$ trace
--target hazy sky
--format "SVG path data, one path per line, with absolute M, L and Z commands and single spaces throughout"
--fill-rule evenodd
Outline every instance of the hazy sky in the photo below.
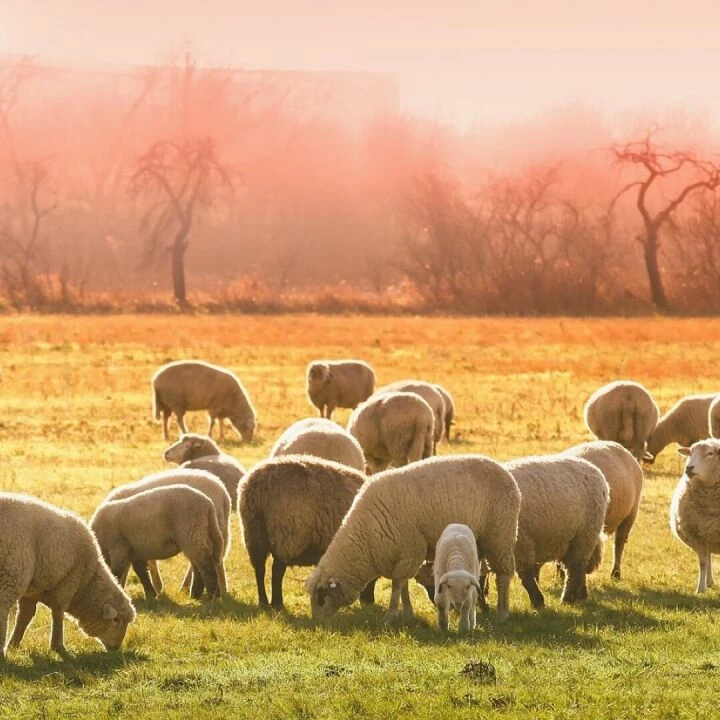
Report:
M 707 110 L 720 125 L 720 2 L 689 0 L 606 0 L 602 3 L 567 0 L 539 3 L 535 0 L 506 0 L 493 4 L 475 0 L 372 0 L 347 2 L 339 0 L 125 0 L 0 0 L 0 51 L 21 52 L 82 64 L 143 63 L 164 59 L 187 43 L 202 62 L 257 68 L 387 71 L 397 74 L 403 101 L 410 110 L 464 123 L 524 118 L 554 106 L 582 102 L 613 112 L 627 108 L 684 108 L 690 113 Z

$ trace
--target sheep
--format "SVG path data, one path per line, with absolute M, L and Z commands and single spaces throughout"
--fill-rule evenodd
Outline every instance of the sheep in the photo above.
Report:
M 90 522 L 103 556 L 123 588 L 131 565 L 139 577 L 148 598 L 156 597 L 145 561 L 171 558 L 182 551 L 193 566 L 193 581 L 190 595 L 197 600 L 205 587 L 211 600 L 217 595 L 219 588 L 218 568 L 222 565 L 224 542 L 217 520 L 215 507 L 207 495 L 187 485 L 178 484 L 157 487 L 143 491 L 125 498 L 105 501 L 97 508 Z
M 672 442 L 676 442 L 681 446 L 689 447 L 694 443 L 709 436 L 709 412 L 712 401 L 718 396 L 714 394 L 690 395 L 682 398 L 665 414 L 660 418 L 650 435 L 647 442 L 647 451 L 651 457 L 646 458 L 647 462 L 652 463 L 660 452 Z
M 365 468 L 365 458 L 358 440 L 333 421 L 321 418 L 309 418 L 296 422 L 284 431 L 271 450 L 270 457 L 287 455 L 306 454 L 340 463 L 364 472 Z
M 228 592 L 224 560 L 229 551 L 231 542 L 230 523 L 231 498 L 222 483 L 212 474 L 204 470 L 179 468 L 160 472 L 147 476 L 137 481 L 119 486 L 107 495 L 104 502 L 126 499 L 147 490 L 174 485 L 186 485 L 206 495 L 212 502 L 223 544 L 222 559 L 217 569 L 221 594 Z M 149 558 L 149 571 L 152 578 L 152 590 L 145 588 L 149 597 L 154 597 L 163 591 L 163 583 L 156 562 Z M 202 593 L 202 577 L 193 578 L 193 569 L 190 565 L 180 588 L 187 589 L 193 581 Z
M 709 407 L 708 414 L 708 429 L 711 437 L 716 438 L 720 437 L 720 403 L 718 403 L 719 395 L 717 395 L 712 401 Z M 691 445 L 693 443 L 687 443 L 687 445 Z
M 557 455 L 524 458 L 504 463 L 504 468 L 511 473 L 518 485 L 522 498 L 519 517 L 515 561 L 517 572 L 533 606 L 537 609 L 544 607 L 544 598 L 537 584 L 539 567 L 545 562 L 554 561 L 562 563 L 566 571 L 566 580 L 561 599 L 564 604 L 587 599 L 586 573 L 596 570 L 602 558 L 602 532 L 609 496 L 609 487 L 601 471 L 589 462 L 580 458 Z
M 366 476 L 342 464 L 305 455 L 297 456 L 288 455 L 269 459 L 256 465 L 245 477 L 240 489 L 239 509 L 245 544 L 256 578 L 259 606 L 268 607 L 268 600 L 265 588 L 265 565 L 268 554 L 272 555 L 272 608 L 283 609 L 282 579 L 288 566 L 306 566 L 316 564 L 330 543 Z M 373 602 L 374 578 L 361 595 L 362 601 Z
M 437 387 L 427 382 L 419 380 L 401 380 L 381 387 L 373 394 L 377 397 L 390 392 L 409 392 L 417 394 L 429 404 L 434 416 L 434 441 L 435 445 L 443 439 L 446 420 L 446 410 L 443 395 Z M 437 449 L 433 446 L 433 455 Z
M 252 441 L 256 422 L 255 411 L 244 388 L 236 375 L 225 368 L 202 361 L 173 361 L 158 369 L 152 377 L 153 401 L 153 413 L 156 420 L 162 416 L 164 440 L 168 440 L 168 421 L 172 412 L 176 413 L 177 422 L 182 434 L 188 433 L 183 418 L 187 411 L 207 410 L 209 417 L 208 435 L 211 436 L 215 421 L 219 421 L 221 442 L 224 436 L 223 419 L 227 417 L 244 442 Z
M 698 582 L 696 590 L 698 594 L 714 586 L 712 570 L 712 553 L 720 553 L 720 439 L 706 439 L 694 443 L 690 448 L 684 447 L 678 448 L 678 454 L 687 458 L 683 475 L 674 492 L 670 507 L 670 527 L 676 537 L 697 553 L 699 570 Z
M 373 394 L 375 382 L 375 373 L 370 365 L 360 360 L 343 360 L 339 361 L 320 360 L 309 363 L 306 374 L 307 394 L 309 400 L 319 411 L 321 417 L 331 419 L 335 408 L 354 408 Z
M 387 619 L 392 620 L 398 616 L 401 596 L 405 619 L 413 618 L 407 580 L 414 576 L 432 551 L 446 526 L 453 521 L 468 525 L 476 537 L 479 557 L 485 558 L 496 574 L 498 620 L 504 621 L 509 614 L 508 596 L 510 580 L 515 570 L 514 551 L 520 507 L 520 492 L 511 474 L 496 461 L 480 455 L 458 455 L 433 458 L 401 468 L 386 471 L 365 484 L 359 492 L 336 534 L 306 584 L 314 619 L 327 620 L 341 607 L 351 604 L 368 581 L 382 575 L 392 580 L 392 590 Z
M 164 461 L 176 463 L 183 468 L 204 470 L 216 476 L 225 487 L 230 496 L 231 506 L 233 510 L 237 509 L 238 484 L 247 470 L 230 454 L 222 453 L 216 443 L 209 437 L 192 433 L 185 433 L 178 441 L 167 448 L 163 454 Z
M 584 459 L 597 467 L 603 474 L 609 486 L 610 494 L 602 532 L 607 536 L 615 534 L 614 560 L 611 575 L 612 579 L 620 579 L 623 550 L 638 514 L 644 481 L 642 469 L 630 452 L 617 443 L 609 441 L 591 441 L 574 446 L 564 451 L 563 455 L 570 455 Z
M 390 463 L 398 467 L 429 457 L 433 454 L 434 418 L 432 410 L 425 400 L 414 393 L 398 392 L 392 392 L 381 395 L 375 395 L 357 407 L 350 416 L 346 430 L 358 440 L 364 454 L 368 473 L 371 474 L 386 469 Z
M 435 589 L 434 602 L 438 609 L 438 625 L 441 630 L 447 631 L 449 626 L 449 610 L 454 609 L 460 616 L 458 631 L 461 634 L 474 630 L 476 623 L 475 607 L 482 590 L 479 583 L 480 567 L 476 541 L 472 531 L 467 525 L 451 523 L 443 531 L 436 545 L 433 569 Z
M 648 391 L 640 384 L 632 381 L 620 380 L 605 385 L 596 390 L 587 401 L 584 410 L 584 417 L 587 427 L 601 440 L 610 440 L 618 442 L 629 450 L 639 461 L 650 457 L 646 450 L 646 443 L 657 422 L 659 413 L 658 408 Z
M 454 418 L 455 410 L 454 401 L 450 393 L 442 386 L 438 384 L 434 384 L 433 386 L 441 395 L 443 399 L 445 409 L 444 422 L 444 435 L 446 440 L 450 441 L 450 431 L 451 427 L 454 422 Z
M 7 648 L 19 646 L 28 627 L 35 615 L 38 601 L 50 607 L 52 617 L 50 648 L 61 655 L 66 655 L 63 624 L 65 612 L 76 619 L 82 632 L 99 640 L 106 650 L 116 650 L 121 646 L 128 626 L 135 620 L 135 610 L 131 601 L 115 579 L 103 559 L 95 537 L 84 520 L 72 513 L 26 495 L 0 492 L 0 622 L 0 660 L 5 658 L 9 613 L 17 601 L 19 606 L 14 629 Z

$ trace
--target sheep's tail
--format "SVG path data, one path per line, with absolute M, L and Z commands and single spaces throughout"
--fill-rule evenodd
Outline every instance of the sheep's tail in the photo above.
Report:
M 408 448 L 407 455 L 409 462 L 414 462 L 431 456 L 427 454 L 428 437 L 432 446 L 432 432 L 428 433 L 427 427 L 424 421 L 416 420 L 413 426 L 411 443 Z
M 242 482 L 238 490 L 238 510 L 241 522 L 242 539 L 253 567 L 257 564 L 265 563 L 269 550 L 269 540 L 266 527 L 264 510 L 261 502 L 256 502 L 254 486 Z
M 158 390 L 153 385 L 152 408 L 153 416 L 156 420 L 160 420 L 164 406 L 160 398 Z
M 635 408 L 633 403 L 627 401 L 622 403 L 621 410 L 619 434 L 619 439 L 622 444 L 627 447 L 634 441 L 635 435 Z
M 602 532 L 588 561 L 586 572 L 591 573 L 595 572 L 599 567 L 602 561 L 604 542 L 606 539 L 606 535 Z

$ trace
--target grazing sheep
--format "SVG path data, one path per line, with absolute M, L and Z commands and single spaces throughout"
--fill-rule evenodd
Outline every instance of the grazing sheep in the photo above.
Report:
M 237 509 L 238 484 L 247 470 L 232 456 L 221 452 L 216 443 L 209 437 L 192 433 L 186 433 L 179 440 L 164 451 L 163 456 L 166 461 L 176 463 L 183 468 L 204 470 L 216 476 L 225 487 L 229 494 L 232 508 Z
M 641 498 L 644 479 L 642 469 L 630 452 L 617 443 L 609 441 L 593 441 L 580 444 L 567 449 L 563 454 L 581 458 L 596 466 L 603 474 L 609 486 L 610 496 L 604 521 L 603 532 L 608 536 L 615 534 L 614 560 L 611 577 L 620 580 L 623 550 L 636 519 Z
M 118 486 L 109 493 L 103 502 L 125 499 L 151 489 L 177 485 L 186 485 L 206 495 L 213 504 L 219 529 L 223 540 L 222 560 L 217 569 L 221 596 L 227 592 L 227 583 L 224 560 L 229 552 L 231 542 L 230 523 L 231 500 L 228 492 L 215 475 L 204 470 L 179 468 L 160 472 L 147 476 L 137 481 Z M 155 560 L 151 558 L 148 564 L 154 591 L 148 594 L 153 597 L 163 591 L 163 583 Z M 190 565 L 181 586 L 182 590 L 189 588 L 193 580 L 193 569 Z M 197 578 L 194 585 L 202 590 L 202 578 Z
M 673 495 L 670 507 L 670 526 L 674 535 L 698 554 L 699 574 L 696 592 L 701 593 L 714 585 L 712 570 L 712 553 L 720 553 L 720 440 L 708 439 L 694 443 L 691 448 L 682 447 L 678 449 L 678 454 L 687 458 L 684 473 L 679 482 Z
M 712 401 L 709 407 L 708 414 L 708 429 L 711 437 L 716 438 L 720 438 L 720 403 L 717 401 L 720 399 L 720 395 L 717 395 Z M 690 445 L 693 443 L 687 443 L 686 445 Z
M 239 509 L 246 548 L 255 573 L 260 607 L 269 606 L 265 586 L 265 566 L 268 555 L 272 555 L 272 607 L 279 609 L 283 608 L 282 581 L 287 567 L 315 565 L 327 548 L 366 477 L 362 473 L 341 464 L 305 455 L 276 457 L 259 463 L 245 477 L 240 489 Z M 373 602 L 374 577 L 361 596 L 362 601 Z
M 332 421 L 322 418 L 309 418 L 296 422 L 285 430 L 275 444 L 270 453 L 270 457 L 289 455 L 299 455 L 306 454 L 340 463 L 364 472 L 365 468 L 365 458 L 359 442 L 343 428 Z
M 460 616 L 458 632 L 465 633 L 474 630 L 476 623 L 476 614 L 475 607 L 482 592 L 478 579 L 481 570 L 476 541 L 471 529 L 464 524 L 451 523 L 443 531 L 436 545 L 433 568 L 435 589 L 434 602 L 438 609 L 438 624 L 440 629 L 447 631 L 449 626 L 449 610 L 453 608 Z
M 236 375 L 225 368 L 202 361 L 188 361 L 171 362 L 158 369 L 152 377 L 153 399 L 153 415 L 158 420 L 162 414 L 164 439 L 168 440 L 168 422 L 172 411 L 176 414 L 177 422 L 182 434 L 188 433 L 183 418 L 187 411 L 207 410 L 210 420 L 207 434 L 211 436 L 215 421 L 219 421 L 221 442 L 224 436 L 223 419 L 227 418 L 244 441 L 250 442 L 253 437 L 256 421 L 255 412 L 246 392 Z
M 48 606 L 52 615 L 50 648 L 60 654 L 66 654 L 63 624 L 65 612 L 76 619 L 83 632 L 98 639 L 107 650 L 119 649 L 128 626 L 135 618 L 135 611 L 129 597 L 124 593 L 103 560 L 96 540 L 85 521 L 74 514 L 26 495 L 0 492 L 0 660 L 5 657 L 9 612 L 18 601 L 19 607 L 9 647 L 18 647 L 35 614 L 38 601 Z
M 382 387 L 377 390 L 374 396 L 377 397 L 390 392 L 407 392 L 414 393 L 426 401 L 432 410 L 434 418 L 434 439 L 435 445 L 443 439 L 446 420 L 446 410 L 443 395 L 435 385 L 419 380 L 400 380 Z M 433 455 L 437 449 L 433 446 Z
M 218 525 L 215 507 L 208 496 L 190 486 L 178 484 L 158 487 L 140 492 L 123 499 L 104 501 L 95 511 L 90 524 L 97 537 L 103 556 L 123 588 L 131 565 L 142 583 L 147 598 L 155 598 L 155 592 L 147 568 L 147 561 L 166 559 L 183 552 L 193 566 L 193 580 L 190 593 L 192 598 L 198 599 L 206 587 L 209 598 L 214 598 L 219 590 L 218 570 L 223 560 L 224 541 Z
M 357 407 L 350 416 L 346 430 L 358 440 L 364 454 L 368 473 L 371 474 L 386 469 L 390 463 L 398 467 L 429 457 L 433 454 L 433 444 L 434 418 L 432 410 L 425 400 L 414 393 L 393 392 L 374 396 Z
M 647 452 L 653 457 L 645 459 L 652 464 L 659 453 L 670 443 L 675 442 L 682 446 L 688 447 L 698 441 L 706 438 L 710 435 L 709 424 L 709 412 L 712 402 L 718 395 L 714 393 L 701 395 L 690 395 L 682 398 L 664 415 L 660 418 L 650 435 L 647 442 Z
M 584 409 L 584 416 L 587 427 L 601 440 L 609 440 L 618 442 L 630 451 L 638 460 L 649 459 L 646 449 L 646 443 L 658 420 L 658 408 L 648 391 L 640 383 L 622 380 L 612 382 L 597 389 L 588 400 Z
M 441 395 L 443 399 L 445 409 L 444 424 L 444 436 L 448 442 L 450 439 L 450 430 L 454 420 L 455 408 L 453 399 L 449 392 L 442 386 L 436 383 L 434 387 Z
M 479 557 L 486 558 L 496 575 L 498 597 L 497 616 L 501 621 L 507 618 L 509 584 L 515 568 L 514 551 L 521 495 L 510 473 L 492 459 L 479 455 L 458 455 L 434 458 L 380 474 L 365 484 L 358 494 L 331 543 L 307 583 L 314 619 L 328 620 L 340 607 L 352 604 L 368 581 L 380 576 L 392 579 L 392 593 L 387 619 L 397 618 L 401 596 L 405 618 L 413 617 L 408 588 L 408 579 L 414 577 L 435 546 L 445 527 L 453 521 L 468 525 L 476 537 Z
M 519 459 L 503 464 L 517 482 L 522 498 L 518 523 L 518 534 L 515 549 L 515 563 L 518 574 L 533 606 L 538 609 L 544 607 L 544 598 L 537 584 L 537 570 L 543 563 L 553 561 L 560 562 L 566 570 L 566 580 L 561 599 L 563 603 L 570 603 L 587 598 L 586 573 L 594 571 L 599 565 L 602 555 L 602 532 L 609 496 L 608 484 L 600 470 L 589 462 L 580 458 L 553 455 Z
M 325 360 L 311 362 L 307 369 L 307 394 L 310 401 L 320 412 L 321 417 L 331 419 L 335 408 L 354 408 L 373 394 L 375 382 L 375 375 L 372 367 L 363 361 L 354 360 L 330 361 Z

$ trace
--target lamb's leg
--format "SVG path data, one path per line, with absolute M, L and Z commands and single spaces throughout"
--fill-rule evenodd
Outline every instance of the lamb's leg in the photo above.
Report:
M 535 568 L 533 565 L 531 568 L 518 571 L 518 574 L 531 602 L 532 606 L 536 609 L 542 609 L 545 605 L 543 595 L 538 586 L 535 576 Z M 500 599 L 499 576 L 498 579 L 498 615 L 500 612 Z
M 461 608 L 458 629 L 458 634 L 465 634 L 471 631 L 474 627 L 474 623 L 471 622 L 470 612 L 471 606 L 474 608 L 475 603 L 469 598 L 466 599 Z
M 707 587 L 707 553 L 704 548 L 703 550 L 697 551 L 699 568 L 698 584 L 696 589 L 696 593 L 701 593 L 705 591 Z
M 438 628 L 442 631 L 449 631 L 449 614 L 447 606 L 441 604 L 438 608 Z
M 469 608 L 469 613 L 470 631 L 474 630 L 476 626 L 476 611 L 477 599 L 476 594 L 471 593 Z
M 281 561 L 274 557 L 273 557 L 271 573 L 271 585 L 272 607 L 279 610 L 284 608 L 283 600 L 282 584 L 287 565 Z
M 155 599 L 157 595 L 151 579 L 147 561 L 143 559 L 133 560 L 131 564 L 134 571 L 138 577 L 142 585 L 145 592 L 146 599 Z
M 54 605 L 51 609 L 52 624 L 51 631 L 50 648 L 62 656 L 68 655 L 64 642 L 64 609 Z
M 11 638 L 8 647 L 18 647 L 20 644 L 28 627 L 36 614 L 37 602 L 28 598 L 21 598 L 19 601 L 19 609 L 16 617 L 14 630 Z M 2 637 L 0 631 L 0 644 L 4 641 L 4 637 Z
M 708 549 L 707 556 L 707 563 L 706 584 L 707 588 L 712 588 L 714 585 L 712 570 L 712 554 Z
M 627 541 L 635 519 L 634 516 L 631 518 L 627 518 L 617 527 L 615 535 L 614 552 L 614 558 L 613 567 L 611 573 L 611 578 L 616 579 L 621 579 L 621 571 L 622 557 L 625 545 Z
M 365 587 L 360 594 L 360 600 L 361 604 L 366 605 L 371 605 L 375 603 L 374 593 L 375 587 L 377 580 L 377 578 L 368 583 Z

